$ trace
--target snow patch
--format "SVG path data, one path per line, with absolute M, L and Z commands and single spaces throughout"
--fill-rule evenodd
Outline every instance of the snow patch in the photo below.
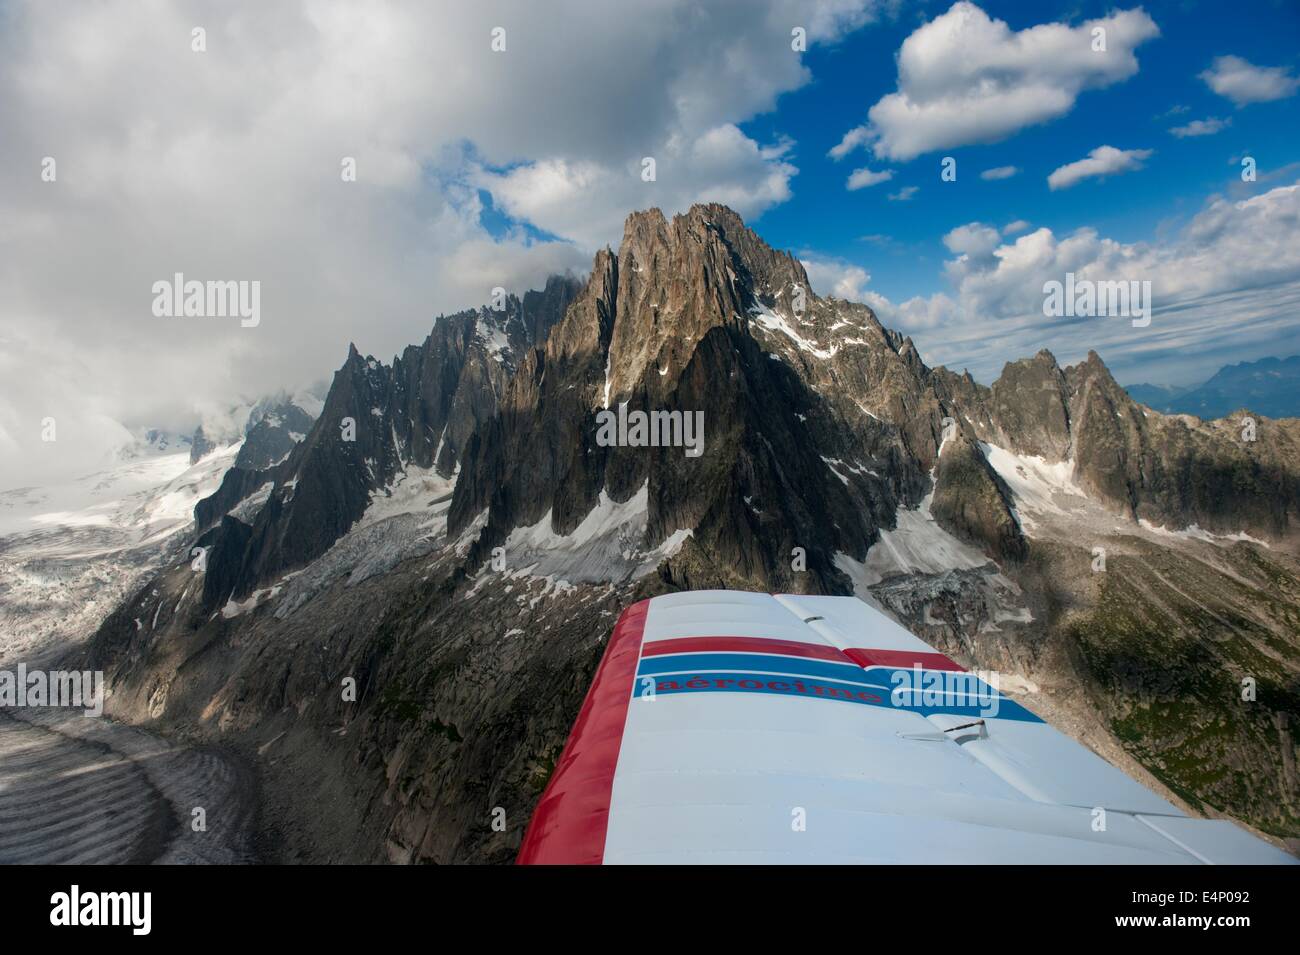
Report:
M 749 313 L 760 326 L 768 331 L 779 332 L 792 340 L 799 349 L 822 359 L 828 359 L 834 356 L 838 349 L 837 345 L 826 350 L 799 335 L 790 325 L 786 319 L 760 302 L 749 309 Z
M 604 384 L 602 404 L 603 409 L 609 409 L 610 381 L 610 375 L 612 356 L 612 347 L 607 353 L 607 358 L 604 375 Z
M 835 464 L 842 463 L 836 459 L 832 459 L 822 456 L 821 459 L 827 466 L 830 471 L 846 486 L 850 486 L 849 479 L 842 474 L 835 468 Z
M 433 467 L 426 469 L 407 464 L 406 469 L 395 477 L 392 483 L 383 489 L 372 492 L 370 501 L 357 526 L 364 526 L 405 514 L 421 514 L 429 520 L 420 527 L 438 526 L 440 532 L 445 531 L 447 515 L 459 468 L 448 479 L 439 475 Z
M 688 529 L 677 530 L 657 547 L 649 549 L 645 543 L 648 514 L 648 484 L 644 484 L 630 499 L 617 503 L 603 489 L 596 504 L 573 531 L 567 534 L 557 534 L 552 527 L 552 512 L 548 511 L 535 525 L 514 528 L 504 546 L 506 564 L 512 577 L 552 578 L 565 584 L 633 579 L 649 573 L 664 558 L 676 554 L 693 532 Z
M 990 565 L 991 561 L 983 552 L 951 535 L 936 523 L 931 513 L 933 491 L 914 509 L 899 508 L 896 513 L 896 527 L 892 530 L 881 530 L 879 541 L 870 548 L 864 561 L 857 561 L 845 553 L 838 553 L 833 557 L 835 565 L 853 580 L 856 594 L 860 597 L 872 586 L 889 577 L 900 575 L 933 575 L 956 569 L 973 569 Z
M 1148 531 L 1163 536 L 1177 538 L 1185 540 L 1199 540 L 1211 543 L 1218 543 L 1222 541 L 1245 542 L 1256 544 L 1269 549 L 1269 543 L 1253 537 L 1243 531 L 1227 534 L 1216 534 L 1200 528 L 1195 522 L 1182 530 L 1171 530 L 1164 526 L 1158 526 L 1143 518 L 1139 520 L 1139 526 Z
M 679 529 L 672 534 L 657 548 L 657 552 L 664 557 L 670 557 L 678 553 L 687 539 L 693 537 L 693 530 L 689 529 Z
M 1076 508 L 1087 499 L 1086 494 L 1073 480 L 1074 464 L 1073 459 L 1052 463 L 1039 456 L 1019 455 L 991 444 L 981 443 L 981 447 L 989 463 L 1012 491 L 1014 502 L 1013 512 L 1022 529 L 1028 534 L 1036 524 L 1025 512 L 1063 516 L 1068 514 L 1067 508 Z
M 499 363 L 504 363 L 510 352 L 510 346 L 508 338 L 502 329 L 493 324 L 486 322 L 481 315 L 477 322 L 476 333 L 485 350 L 492 359 Z

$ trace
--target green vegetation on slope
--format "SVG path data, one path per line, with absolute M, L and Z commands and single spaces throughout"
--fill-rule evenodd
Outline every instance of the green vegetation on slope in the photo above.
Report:
M 1279 836 L 1300 836 L 1300 809 L 1292 758 L 1283 750 L 1296 746 L 1290 731 L 1300 723 L 1300 628 L 1297 624 L 1300 584 L 1295 572 L 1250 545 L 1240 544 L 1222 553 L 1227 566 L 1218 569 L 1188 555 L 1148 545 L 1140 555 L 1114 557 L 1105 573 L 1097 606 L 1090 614 L 1067 622 L 1065 634 L 1074 643 L 1095 691 L 1092 696 L 1125 748 L 1168 786 L 1195 807 L 1210 806 Z M 1255 701 L 1243 700 L 1243 680 L 1255 680 Z

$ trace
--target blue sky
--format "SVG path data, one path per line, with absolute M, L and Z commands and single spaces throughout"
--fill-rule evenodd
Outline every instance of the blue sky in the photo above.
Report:
M 868 107 L 896 86 L 895 52 L 920 18 L 945 12 L 950 2 L 923 3 L 912 15 L 860 29 L 833 47 L 813 47 L 805 59 L 815 78 L 808 86 L 781 96 L 777 109 L 741 126 L 763 142 L 784 134 L 797 141 L 794 198 L 767 211 L 754 224 L 772 244 L 837 256 L 868 268 L 879 292 L 896 299 L 941 290 L 939 268 L 948 255 L 939 238 L 951 228 L 974 220 L 1000 224 L 1021 218 L 1060 232 L 1086 225 L 1125 243 L 1149 239 L 1196 213 L 1207 195 L 1243 188 L 1231 159 L 1250 152 L 1268 172 L 1300 161 L 1300 97 L 1236 109 L 1197 77 L 1216 56 L 1232 52 L 1258 64 L 1296 66 L 1300 61 L 1300 6 L 1281 3 L 1169 3 L 1145 6 L 1162 34 L 1138 48 L 1139 75 L 1107 88 L 1083 92 L 1067 117 L 1024 130 L 997 144 L 961 146 L 903 163 L 867 164 L 897 170 L 893 181 L 851 193 L 843 188 L 846 176 L 865 156 L 835 162 L 826 155 L 849 126 L 864 119 Z M 1049 172 L 1104 142 L 1123 149 L 1150 148 L 1156 151 L 1142 172 L 1089 182 L 1069 190 L 1050 192 L 1045 181 Z M 1017 30 L 1054 20 L 1075 22 L 1103 16 L 1114 6 L 1097 2 L 1035 3 L 984 2 L 983 10 Z M 1177 139 L 1168 129 L 1208 116 L 1232 117 L 1232 126 L 1216 135 Z M 1023 171 L 1009 180 L 982 182 L 979 170 L 1014 165 Z M 952 155 L 959 161 L 957 182 L 939 182 L 939 156 Z M 887 197 L 908 184 L 920 187 L 909 202 L 890 201 Z M 861 240 L 863 235 L 888 235 L 889 244 Z
M 950 228 L 973 221 L 1002 225 L 1018 218 L 1061 234 L 1084 226 L 1124 243 L 1152 241 L 1175 231 L 1199 211 L 1208 196 L 1218 193 L 1241 198 L 1300 178 L 1300 96 L 1237 108 L 1198 77 L 1218 55 L 1233 54 L 1260 65 L 1296 68 L 1300 55 L 1300 7 L 1284 3 L 1196 2 L 1146 5 L 1161 34 L 1138 47 L 1139 74 L 1103 89 L 1083 91 L 1066 117 L 1030 127 L 996 144 L 958 146 L 899 163 L 866 162 L 872 169 L 895 169 L 893 180 L 850 193 L 843 187 L 847 173 L 868 158 L 862 154 L 837 161 L 826 156 L 850 123 L 864 119 L 867 107 L 896 87 L 895 53 L 920 18 L 941 14 L 949 3 L 928 3 L 897 19 L 857 30 L 837 45 L 810 49 L 806 60 L 815 81 L 780 98 L 777 109 L 741 126 L 761 141 L 785 134 L 795 140 L 793 198 L 766 211 L 754 224 L 772 244 L 837 258 L 867 269 L 873 289 L 894 300 L 946 290 L 941 265 L 951 256 L 940 239 Z M 1155 151 L 1140 171 L 1084 182 L 1068 190 L 1050 191 L 1046 175 L 1101 144 Z M 1054 20 L 1073 23 L 1105 15 L 1113 7 L 1097 2 L 1011 3 L 989 0 L 981 8 L 1016 31 Z M 1233 358 L 1300 352 L 1299 320 L 1270 343 L 1259 343 Z M 1218 358 L 1185 366 L 1170 363 L 1167 369 L 1133 369 L 1137 377 L 1195 379 Z M 1231 120 L 1231 125 L 1215 135 L 1177 137 L 1168 130 L 1208 116 Z M 1258 160 L 1261 181 L 1243 184 L 1235 160 L 1248 153 Z M 939 159 L 946 154 L 958 159 L 957 181 L 940 182 Z M 983 181 L 977 172 L 1007 165 L 1021 170 L 1009 180 Z M 890 200 L 904 186 L 918 186 L 910 201 Z

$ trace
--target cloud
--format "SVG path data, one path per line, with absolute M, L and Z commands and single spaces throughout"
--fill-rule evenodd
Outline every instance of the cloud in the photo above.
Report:
M 1001 244 L 1000 233 L 996 228 L 989 227 L 977 222 L 952 229 L 941 239 L 949 251 L 959 255 L 973 256 L 982 258 L 989 255 Z
M 1292 75 L 1289 68 L 1277 67 L 1257 67 L 1240 57 L 1232 55 L 1216 57 L 1209 68 L 1198 75 L 1214 92 L 1229 99 L 1239 108 L 1252 103 L 1271 101 L 1291 97 L 1300 87 L 1300 79 Z
M 969 144 L 1000 141 L 1024 128 L 1067 115 L 1083 90 L 1105 87 L 1132 77 L 1138 70 L 1135 48 L 1160 34 L 1156 25 L 1142 9 L 1122 11 L 1072 27 L 1063 23 L 1047 23 L 1014 32 L 1005 21 L 993 19 L 975 4 L 961 0 L 940 16 L 922 25 L 905 39 L 898 54 L 898 88 L 870 108 L 867 123 L 849 130 L 830 154 L 837 159 L 870 142 L 876 158 L 903 161 L 931 151 Z M 1094 50 L 1094 30 L 1104 30 L 1105 51 Z
M 1018 219 L 1011 222 L 1002 227 L 1001 231 L 1004 236 L 1017 234 L 1025 231 L 1029 229 L 1031 224 L 1027 221 Z
M 941 293 L 927 297 L 915 296 L 899 304 L 868 288 L 871 276 L 864 268 L 840 259 L 802 253 L 800 257 L 815 294 L 866 304 L 872 308 L 880 321 L 888 327 L 913 330 L 934 328 L 957 318 L 956 303 Z M 876 237 L 862 237 L 869 240 Z
M 670 215 L 704 199 L 728 204 L 749 221 L 790 198 L 797 167 L 790 161 L 792 143 L 786 140 L 762 143 L 742 133 L 736 124 L 773 109 L 780 94 L 805 86 L 812 75 L 789 45 L 792 24 L 807 28 L 809 42 L 832 44 L 876 17 L 878 0 L 723 0 L 703 17 L 689 0 L 666 0 L 648 24 L 594 0 L 570 0 L 570 13 L 521 2 L 532 23 L 546 22 L 556 34 L 571 34 L 570 23 L 584 23 L 583 56 L 576 59 L 577 82 L 561 91 L 553 91 L 547 59 L 572 57 L 572 35 L 564 47 L 547 47 L 514 82 L 538 87 L 530 107 L 542 121 L 553 115 L 586 112 L 592 98 L 615 115 L 602 116 L 600 128 L 580 131 L 544 148 L 489 156 L 469 176 L 505 213 L 590 251 L 619 239 L 628 211 L 655 205 Z M 609 44 L 604 35 L 594 35 L 586 22 L 591 18 L 617 33 L 615 47 L 594 55 L 597 63 L 584 65 L 592 47 Z M 646 157 L 655 160 L 654 181 L 642 177 Z M 518 90 L 512 85 L 499 95 L 518 100 Z M 620 82 L 607 89 L 609 73 L 619 74 Z M 535 40 L 531 24 L 525 34 L 531 47 Z
M 1300 182 L 1236 201 L 1216 195 L 1169 241 L 1123 244 L 1085 227 L 1060 236 L 1043 227 L 989 249 L 994 229 L 977 222 L 950 231 L 943 240 L 956 255 L 944 268 L 953 290 L 895 305 L 880 297 L 870 303 L 883 320 L 913 334 L 928 361 L 969 368 L 987 382 L 997 375 L 1003 362 L 1049 347 L 1063 362 L 1079 360 L 1094 347 L 1123 380 L 1170 380 L 1182 373 L 1189 379 L 1217 369 L 1226 362 L 1276 354 L 1276 342 L 1300 333 Z M 1092 281 L 1150 281 L 1155 312 L 1150 327 L 1137 330 L 1124 318 L 1052 319 L 1043 316 L 1043 284 L 1064 279 L 1067 272 Z
M 725 203 L 747 220 L 759 217 L 766 209 L 791 197 L 790 181 L 798 170 L 783 158 L 789 144 L 762 147 L 730 123 L 708 130 L 691 142 L 671 141 L 655 156 L 655 181 L 642 179 L 643 159 L 630 160 L 620 168 L 589 161 L 541 160 L 500 174 L 480 167 L 471 175 L 471 183 L 488 191 L 497 205 L 513 217 L 570 240 L 589 250 L 608 243 L 616 244 L 628 210 L 656 206 L 671 214 L 704 199 Z
M 752 217 L 789 197 L 795 169 L 788 140 L 755 141 L 738 124 L 775 106 L 778 96 L 809 82 L 812 74 L 789 44 L 792 25 L 805 26 L 813 43 L 832 43 L 876 16 L 873 0 L 720 0 L 703 15 L 691 0 L 660 0 L 653 17 L 629 17 L 619 5 L 588 0 L 463 4 L 313 2 L 149 7 L 113 0 L 68 10 L 32 0 L 5 3 L 0 62 L 0 215 L 0 488 L 78 472 L 123 434 L 103 424 L 191 429 L 205 410 L 318 380 L 342 362 L 349 340 L 384 359 L 426 335 L 437 314 L 484 303 L 496 285 L 517 293 L 540 284 L 550 272 L 590 269 L 592 247 L 619 239 L 624 213 L 656 203 L 671 212 L 707 194 Z M 156 319 L 150 312 L 152 283 L 180 271 L 190 278 L 261 281 L 262 321 L 255 329 L 217 320 Z M 57 414 L 59 441 L 40 443 L 40 420 Z M 207 52 L 192 52 L 189 32 L 199 22 L 207 30 Z M 657 182 L 642 182 L 640 160 L 657 158 Z M 57 181 L 40 181 L 44 156 L 57 160 Z M 491 29 L 506 28 L 506 52 L 492 52 Z M 356 182 L 340 179 L 344 156 L 356 160 Z
M 870 275 L 864 268 L 839 260 L 805 256 L 800 257 L 815 293 L 822 296 L 829 296 L 850 301 L 864 302 L 868 293 L 866 287 L 870 281 Z
M 981 179 L 991 181 L 1008 179 L 1018 174 L 1021 170 L 1015 166 L 1001 166 L 982 171 L 980 175 Z
M 910 201 L 919 190 L 920 187 L 912 185 L 902 187 L 898 192 L 887 195 L 890 201 Z
M 904 330 L 911 333 L 922 333 L 944 327 L 959 319 L 960 314 L 957 302 L 941 292 L 930 296 L 914 296 L 896 305 L 881 294 L 867 291 L 861 300 L 871 308 L 886 327 Z
M 1204 120 L 1194 120 L 1187 124 L 1182 126 L 1171 128 L 1170 133 L 1179 138 L 1196 137 L 1216 134 L 1231 125 L 1231 118 L 1222 118 L 1211 117 Z
M 850 192 L 878 184 L 892 179 L 894 174 L 892 170 L 874 171 L 864 167 L 853 171 L 847 180 L 846 187 Z
M 1087 178 L 1108 176 L 1141 169 L 1143 161 L 1153 154 L 1153 150 L 1122 150 L 1106 145 L 1092 149 L 1087 158 L 1070 163 L 1055 169 L 1048 177 L 1049 188 L 1053 191 L 1068 188 Z
M 839 143 L 829 151 L 828 155 L 835 160 L 839 160 L 860 146 L 870 142 L 871 134 L 867 127 L 858 127 L 846 133 Z

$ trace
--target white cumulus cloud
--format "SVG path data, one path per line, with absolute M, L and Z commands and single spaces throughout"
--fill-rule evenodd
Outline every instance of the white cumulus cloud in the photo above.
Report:
M 941 240 L 949 251 L 959 255 L 967 255 L 982 257 L 989 255 L 1002 243 L 999 230 L 976 222 L 951 229 Z
M 1179 138 L 1197 137 L 1216 134 L 1231 125 L 1231 118 L 1224 118 L 1210 117 L 1204 120 L 1194 120 L 1184 125 L 1171 128 L 1170 133 Z
M 854 170 L 848 178 L 846 185 L 847 190 L 853 191 L 885 182 L 893 178 L 894 174 L 892 170 L 873 171 L 866 167 Z
M 1049 174 L 1047 181 L 1051 190 L 1066 189 L 1087 178 L 1103 177 L 1141 169 L 1143 161 L 1152 155 L 1153 149 L 1122 150 L 1104 144 L 1092 150 L 1086 158 L 1059 167 Z
M 783 158 L 789 145 L 784 143 L 764 147 L 743 134 L 735 125 L 727 124 L 708 130 L 690 142 L 672 139 L 653 158 L 656 176 L 652 182 L 642 179 L 643 159 L 632 159 L 621 165 L 559 158 L 537 161 L 499 174 L 481 167 L 472 174 L 471 182 L 491 193 L 494 202 L 511 216 L 568 239 L 589 250 L 608 243 L 617 243 L 628 210 L 656 206 L 671 214 L 701 200 L 724 202 L 746 219 L 757 218 L 770 206 L 787 200 L 791 194 L 790 181 L 798 170 Z
M 1300 87 L 1300 79 L 1292 75 L 1289 68 L 1256 66 L 1236 55 L 1226 55 L 1215 58 L 1210 68 L 1199 75 L 1214 92 L 1231 100 L 1238 108 L 1254 103 L 1271 101 L 1291 97 Z
M 830 296 L 849 301 L 865 301 L 868 294 L 867 286 L 870 281 L 870 273 L 862 267 L 835 259 L 801 256 L 800 260 L 807 273 L 814 292 L 822 296 Z
M 943 238 L 955 257 L 944 268 L 953 290 L 895 305 L 880 297 L 863 296 L 884 321 L 914 334 L 928 361 L 972 370 L 986 382 L 997 376 L 1003 362 L 1048 347 L 1064 362 L 1077 361 L 1094 347 L 1123 381 L 1205 378 L 1224 363 L 1276 354 L 1278 340 L 1300 340 L 1300 182 L 1237 200 L 1214 195 L 1184 227 L 1164 241 L 1124 244 L 1084 227 L 1061 235 L 1043 227 L 989 249 L 994 229 L 977 222 L 957 228 Z M 1070 271 L 1078 280 L 1150 282 L 1153 307 L 1151 326 L 1138 330 L 1123 318 L 1051 319 L 1043 315 L 1044 282 L 1063 282 Z
M 1131 78 L 1138 70 L 1135 48 L 1160 34 L 1155 22 L 1141 9 L 1121 11 L 1074 26 L 1050 22 L 1014 32 L 1005 21 L 991 18 L 976 4 L 962 0 L 906 37 L 898 54 L 898 88 L 870 108 L 867 123 L 849 130 L 830 154 L 837 159 L 870 142 L 877 159 L 906 160 L 937 149 L 1002 140 L 1023 128 L 1067 115 L 1082 91 L 1106 86 Z M 1104 31 L 1104 50 L 1098 49 L 1094 37 L 1097 30 Z

